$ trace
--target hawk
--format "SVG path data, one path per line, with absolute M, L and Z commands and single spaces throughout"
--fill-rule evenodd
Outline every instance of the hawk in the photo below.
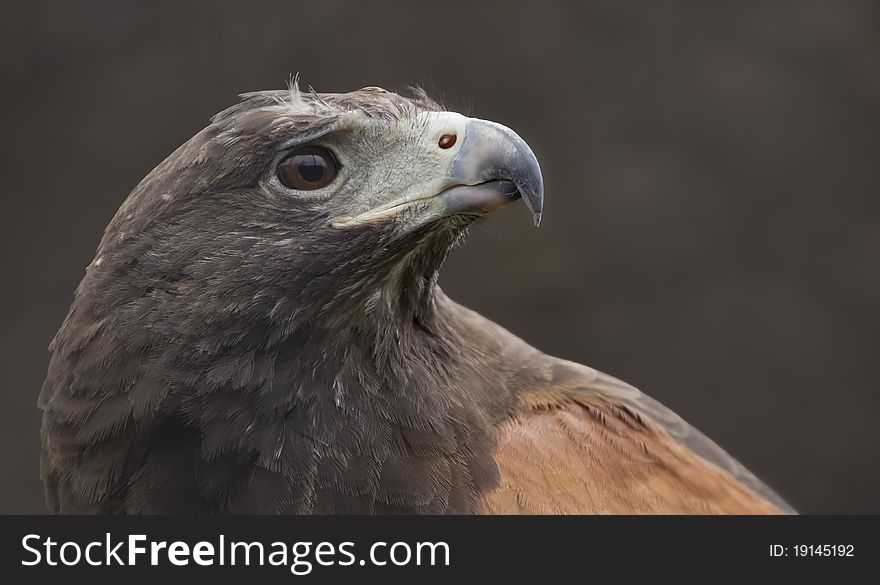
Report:
M 344 94 L 304 92 L 293 82 L 288 90 L 248 93 L 163 161 L 138 184 L 112 219 L 78 288 L 67 317 L 50 345 L 51 359 L 39 402 L 43 413 L 41 471 L 48 507 L 56 513 L 458 514 L 786 513 L 792 509 L 718 446 L 665 407 L 625 383 L 586 366 L 548 356 L 487 319 L 447 298 L 437 285 L 437 274 L 447 255 L 478 217 L 521 198 L 538 224 L 542 215 L 543 181 L 537 158 L 521 137 L 503 125 L 444 110 L 418 90 L 409 98 L 373 86 Z

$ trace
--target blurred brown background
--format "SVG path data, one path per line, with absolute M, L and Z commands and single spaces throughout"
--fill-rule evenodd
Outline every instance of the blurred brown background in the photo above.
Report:
M 449 295 L 498 321 L 543 350 L 611 372 L 660 399 L 720 443 L 805 513 L 880 512 L 880 260 L 880 4 L 871 1 L 561 2 L 318 2 L 2 2 L 0 29 L 2 188 L 0 334 L 2 369 L 0 512 L 39 512 L 44 509 L 37 471 L 39 414 L 34 404 L 47 367 L 47 348 L 108 220 L 138 180 L 242 91 L 281 87 L 294 71 L 320 91 L 346 91 L 370 84 L 399 90 L 420 83 L 451 108 L 509 124 L 530 142 L 543 164 L 547 186 L 545 223 L 535 231 L 523 206 L 509 206 L 476 229 L 469 243 L 455 252 L 440 279 Z

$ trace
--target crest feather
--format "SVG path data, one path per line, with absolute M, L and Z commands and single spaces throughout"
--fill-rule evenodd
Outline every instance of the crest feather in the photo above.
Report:
M 288 96 L 289 105 L 294 109 L 298 111 L 307 112 L 311 110 L 310 105 L 304 100 L 303 95 L 299 87 L 299 72 L 291 76 L 288 83 L 288 88 L 289 98 Z

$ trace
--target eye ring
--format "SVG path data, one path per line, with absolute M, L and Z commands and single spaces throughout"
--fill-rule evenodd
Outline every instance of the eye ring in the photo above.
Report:
M 340 166 L 336 158 L 331 151 L 325 148 L 313 145 L 296 148 L 280 161 L 276 168 L 276 176 L 281 184 L 290 189 L 305 191 L 315 190 L 325 187 L 334 181 L 338 173 Z

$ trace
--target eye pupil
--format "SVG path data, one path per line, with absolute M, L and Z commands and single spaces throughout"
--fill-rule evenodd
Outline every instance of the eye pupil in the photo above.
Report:
M 304 155 L 295 158 L 299 159 L 298 164 L 298 170 L 303 179 L 309 182 L 318 182 L 324 177 L 326 170 L 326 162 L 322 159 L 314 155 Z
M 278 164 L 276 172 L 279 181 L 287 188 L 298 190 L 312 190 L 319 189 L 328 185 L 333 181 L 337 174 L 339 166 L 333 154 L 325 148 L 313 146 L 299 147 L 292 152 Z

